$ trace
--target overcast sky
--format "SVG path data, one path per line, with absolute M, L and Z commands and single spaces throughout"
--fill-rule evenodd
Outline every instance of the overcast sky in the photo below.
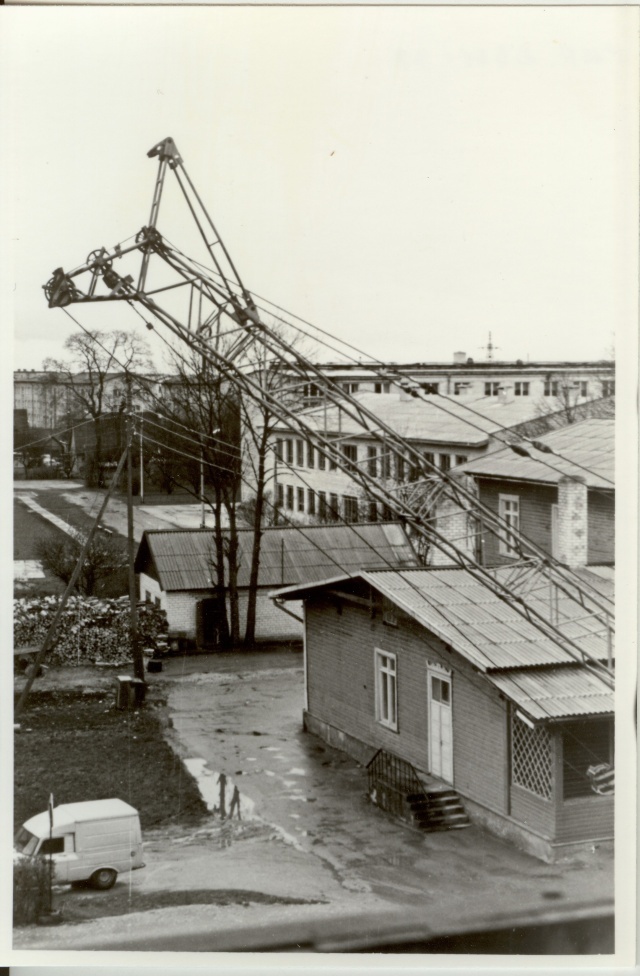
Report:
M 614 333 L 632 324 L 635 289 L 636 10 L 629 8 L 54 8 L 4 8 L 0 43 L 5 151 L 8 156 L 15 367 L 40 369 L 44 356 L 58 356 L 72 325 L 60 310 L 48 310 L 41 289 L 55 267 L 76 267 L 94 248 L 124 240 L 147 222 L 157 165 L 145 153 L 160 138 L 172 135 L 248 287 L 378 357 L 395 361 L 450 360 L 455 349 L 481 360 L 490 329 L 501 359 L 603 358 L 611 354 Z M 134 315 L 122 306 L 109 306 L 109 325 L 134 327 Z M 106 325 L 104 310 L 75 306 L 83 325 Z

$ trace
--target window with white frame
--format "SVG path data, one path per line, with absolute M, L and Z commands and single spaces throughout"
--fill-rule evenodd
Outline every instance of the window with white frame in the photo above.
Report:
M 284 486 L 280 483 L 276 483 L 276 505 L 280 508 L 284 507 Z
M 294 506 L 294 491 L 293 486 L 287 484 L 286 489 L 286 506 L 288 510 L 293 510 Z
M 517 539 L 516 535 L 519 531 L 520 514 L 519 509 L 519 496 L 513 495 L 499 494 L 499 515 L 503 523 L 506 523 L 507 529 L 502 531 L 499 538 L 499 552 L 502 555 L 513 556 L 518 556 L 517 547 Z
M 284 460 L 283 441 L 281 437 L 276 440 L 276 456 L 278 460 L 282 461 Z
M 298 439 L 296 442 L 296 464 L 299 468 L 304 466 L 304 441 Z
M 313 443 L 307 442 L 307 464 L 310 469 L 315 467 L 315 449 Z
M 367 449 L 367 470 L 369 475 L 373 477 L 377 477 L 377 448 L 369 446 Z
M 297 512 L 305 512 L 305 490 L 301 487 L 297 487 Z
M 446 472 L 450 471 L 451 465 L 451 455 L 445 454 L 440 454 L 440 467 L 441 471 Z
M 286 460 L 287 464 L 292 465 L 294 460 L 293 447 L 293 439 L 287 439 L 285 443 L 286 443 Z
M 326 469 L 326 456 L 322 450 L 322 449 L 318 448 L 317 457 L 318 463 L 318 467 L 321 471 Z
M 588 381 L 579 381 L 579 393 L 580 397 L 584 398 L 588 398 Z
M 558 397 L 559 385 L 558 380 L 545 380 L 544 385 L 544 396 L 547 397 L 551 396 Z
M 499 381 L 489 381 L 484 383 L 484 396 L 499 396 L 499 391 L 500 385 Z
M 615 380 L 603 380 L 602 383 L 602 396 L 606 397 L 615 395 Z
M 313 489 L 309 488 L 307 493 L 308 501 L 308 515 L 316 515 L 316 498 L 315 493 Z
M 397 698 L 397 666 L 396 655 L 377 649 L 375 653 L 376 720 L 381 724 L 394 731 L 398 731 Z
M 515 381 L 515 387 L 514 392 L 515 396 L 529 396 L 529 389 L 530 385 L 528 381 Z

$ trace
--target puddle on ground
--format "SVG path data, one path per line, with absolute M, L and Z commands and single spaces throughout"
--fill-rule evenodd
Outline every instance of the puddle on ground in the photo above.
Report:
M 298 767 L 294 767 L 287 771 L 287 775 L 292 775 L 303 776 L 307 775 L 306 770 Z
M 231 819 L 256 820 L 266 824 L 274 831 L 272 836 L 298 851 L 304 853 L 305 849 L 295 837 L 276 824 L 268 823 L 257 814 L 255 801 L 240 792 L 233 778 L 216 770 L 211 770 L 203 758 L 185 758 L 184 763 L 187 769 L 195 779 L 202 796 L 210 812 L 220 814 L 223 802 L 227 825 Z M 294 819 L 300 815 L 293 814 Z M 242 775 L 239 771 L 235 776 Z M 303 796 L 295 799 L 305 799 Z
M 183 760 L 186 768 L 196 780 L 202 796 L 210 811 L 221 814 L 221 805 L 224 805 L 224 813 L 227 818 L 250 819 L 256 819 L 255 801 L 240 792 L 232 777 L 217 771 L 209 769 L 205 760 L 201 758 L 191 758 Z

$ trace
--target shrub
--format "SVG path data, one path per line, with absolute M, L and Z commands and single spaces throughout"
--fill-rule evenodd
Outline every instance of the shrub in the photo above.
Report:
M 13 880 L 13 925 L 26 925 L 35 924 L 39 916 L 49 910 L 49 866 L 46 860 L 38 858 L 20 858 L 14 861 Z

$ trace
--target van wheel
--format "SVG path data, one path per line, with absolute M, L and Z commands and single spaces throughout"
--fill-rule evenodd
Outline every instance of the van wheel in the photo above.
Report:
M 101 869 L 93 873 L 90 879 L 91 886 L 99 890 L 107 890 L 113 887 L 116 881 L 117 875 L 117 871 L 110 869 Z

